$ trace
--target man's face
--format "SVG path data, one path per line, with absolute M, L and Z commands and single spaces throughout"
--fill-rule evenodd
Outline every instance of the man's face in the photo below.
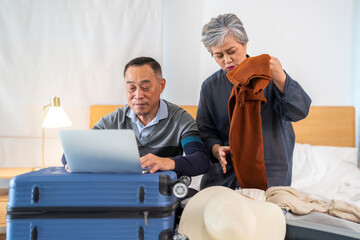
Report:
M 133 66 L 128 68 L 125 74 L 125 83 L 127 99 L 128 104 L 138 117 L 143 118 L 150 118 L 150 122 L 154 118 L 157 112 L 159 105 L 160 94 L 161 94 L 165 87 L 165 79 L 163 79 L 159 82 L 155 75 L 153 69 L 148 65 L 146 64 L 142 66 Z
M 242 44 L 237 41 L 232 35 L 226 37 L 223 44 L 219 46 L 214 46 L 210 47 L 211 50 L 214 58 L 217 63 L 221 68 L 222 69 L 227 72 L 232 70 L 244 60 L 246 59 L 246 54 L 247 44 Z

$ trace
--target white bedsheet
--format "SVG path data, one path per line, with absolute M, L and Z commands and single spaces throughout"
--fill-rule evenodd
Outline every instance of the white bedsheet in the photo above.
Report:
M 342 147 L 318 146 L 314 146 L 307 144 L 300 144 L 296 143 L 295 146 L 293 158 L 293 177 L 291 186 L 299 190 L 310 194 L 311 197 L 317 198 L 322 200 L 329 201 L 332 199 L 342 200 L 356 205 L 360 207 L 360 170 L 358 167 L 358 152 L 356 148 Z M 197 176 L 192 178 L 193 180 L 190 187 L 199 190 L 200 181 L 202 176 Z
M 355 204 L 360 207 L 360 170 L 357 166 L 358 160 L 358 153 L 356 148 L 342 147 L 316 146 L 305 144 L 295 144 L 293 163 L 293 177 L 291 186 L 301 191 L 308 193 L 313 197 L 324 200 L 336 199 L 346 201 L 350 203 Z
M 305 228 L 309 228 L 319 230 L 326 232 L 330 232 L 339 234 L 343 234 L 347 236 L 351 235 L 354 237 L 360 237 L 360 224 L 349 221 L 325 214 L 316 212 L 312 212 L 306 215 L 297 215 L 290 213 L 292 212 L 287 212 L 285 217 L 288 222 L 296 223 L 300 226 Z

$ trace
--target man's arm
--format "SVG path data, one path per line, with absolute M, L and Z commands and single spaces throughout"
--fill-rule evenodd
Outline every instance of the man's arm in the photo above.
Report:
M 188 176 L 194 176 L 206 173 L 210 167 L 210 159 L 205 147 L 200 138 L 195 136 L 191 136 L 184 139 L 181 143 L 186 156 L 178 156 L 170 158 L 175 161 L 175 171 Z
M 160 157 L 150 153 L 140 158 L 141 162 L 141 165 L 144 170 L 144 168 L 148 168 L 151 170 L 148 172 L 153 173 L 160 170 L 163 171 L 175 170 L 175 162 L 173 159 L 169 158 Z
M 148 154 L 142 157 L 141 156 L 141 160 L 142 168 L 148 167 L 151 173 L 161 170 L 163 171 L 172 170 L 183 175 L 194 176 L 206 173 L 209 169 L 210 165 L 210 159 L 207 153 L 204 145 L 201 141 L 199 137 L 191 136 L 186 138 L 182 142 L 182 146 L 186 156 L 179 155 L 174 157 L 167 158 L 159 157 L 153 154 Z

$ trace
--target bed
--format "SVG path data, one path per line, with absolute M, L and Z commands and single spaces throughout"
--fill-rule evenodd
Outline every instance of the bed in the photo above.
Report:
M 342 200 L 360 207 L 360 170 L 358 167 L 358 151 L 355 147 L 355 109 L 352 107 L 311 107 L 309 115 L 306 119 L 293 124 L 296 135 L 296 141 L 293 160 L 293 174 L 292 187 L 308 194 L 314 198 L 327 201 L 334 199 L 338 200 Z M 327 215 L 320 213 L 313 212 L 306 215 L 300 216 L 289 213 L 286 214 L 287 226 L 287 239 L 360 239 L 360 224 Z
M 355 111 L 354 107 L 346 107 L 312 106 L 307 118 L 299 122 L 293 123 L 294 130 L 296 135 L 296 143 L 294 151 L 293 179 L 292 187 L 307 193 L 311 196 L 324 200 L 339 199 L 356 205 L 360 208 L 360 170 L 358 167 L 358 153 L 355 147 Z M 360 239 L 360 224 L 318 213 L 312 213 L 302 216 L 286 213 L 287 225 L 287 239 Z M 113 111 L 122 105 L 94 105 L 90 107 L 90 129 L 103 116 Z M 195 120 L 197 106 L 181 106 L 192 115 Z M 200 178 L 195 178 L 192 187 L 196 187 Z

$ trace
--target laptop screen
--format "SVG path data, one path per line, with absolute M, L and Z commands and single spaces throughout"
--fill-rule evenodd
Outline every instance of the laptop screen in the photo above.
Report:
M 68 165 L 71 172 L 86 172 L 109 173 L 142 173 L 137 142 L 134 134 L 131 129 L 101 130 L 58 130 L 59 137 L 61 142 Z

